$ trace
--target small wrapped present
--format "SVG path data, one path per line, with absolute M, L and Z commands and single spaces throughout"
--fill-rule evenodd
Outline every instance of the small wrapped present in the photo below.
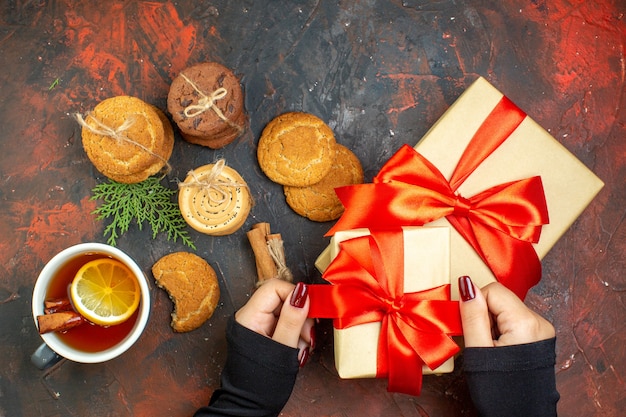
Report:
M 337 193 L 345 207 L 345 212 L 328 234 L 332 235 L 339 231 L 365 227 L 373 229 L 403 226 L 448 226 L 451 230 L 451 277 L 469 275 L 481 287 L 497 279 L 523 299 L 528 290 L 541 279 L 541 259 L 571 225 L 604 185 L 598 178 L 548 133 L 483 78 L 479 78 L 454 103 L 414 148 L 405 145 L 384 165 L 371 184 L 338 188 Z M 328 248 L 315 263 L 322 269 L 328 262 Z M 453 298 L 458 299 L 457 287 L 453 285 Z
M 449 227 L 405 227 L 392 230 L 370 232 L 364 229 L 337 232 L 331 240 L 330 251 L 331 261 L 322 276 L 333 285 L 309 285 L 310 309 L 309 316 L 317 318 L 334 318 L 335 364 L 341 378 L 361 378 L 388 377 L 390 391 L 419 395 L 423 373 L 450 373 L 454 366 L 453 357 L 460 349 L 449 336 L 461 335 L 462 331 L 458 303 L 450 300 L 449 249 Z

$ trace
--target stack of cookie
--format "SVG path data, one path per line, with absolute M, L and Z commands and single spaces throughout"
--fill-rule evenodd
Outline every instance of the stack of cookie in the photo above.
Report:
M 167 102 L 167 107 L 183 138 L 188 142 L 205 146 L 214 149 L 222 148 L 233 141 L 244 132 L 247 121 L 247 116 L 244 110 L 244 101 L 239 79 L 227 68 L 217 63 L 202 63 L 190 67 L 182 71 L 173 81 L 170 87 Z
M 332 131 L 321 119 L 308 113 L 290 112 L 277 117 L 268 124 L 263 131 L 258 144 L 257 155 L 260 167 L 271 180 L 283 185 L 287 203 L 295 212 L 314 221 L 322 222 L 335 220 L 340 217 L 345 209 L 336 195 L 335 188 L 347 185 L 363 183 L 363 171 L 359 160 L 349 149 L 337 143 Z
M 77 118 L 82 127 L 82 143 L 89 159 L 102 174 L 115 181 L 123 183 L 138 183 L 157 173 L 166 165 L 174 147 L 174 133 L 171 125 L 164 113 L 157 108 L 137 98 L 128 96 L 117 96 L 102 101 L 85 118 L 77 114 Z
M 179 184 L 180 191 L 178 200 L 181 213 L 185 221 L 194 229 L 202 233 L 215 236 L 227 235 L 233 233 L 243 225 L 251 209 L 252 202 L 246 181 L 235 170 L 225 165 L 223 158 L 214 164 L 205 165 L 189 172 L 184 182 Z

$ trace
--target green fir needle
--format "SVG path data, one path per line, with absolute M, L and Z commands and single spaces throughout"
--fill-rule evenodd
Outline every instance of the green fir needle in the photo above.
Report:
M 93 187 L 91 200 L 101 200 L 102 204 L 91 213 L 97 215 L 97 220 L 110 220 L 104 231 L 104 237 L 108 236 L 107 244 L 114 246 L 121 235 L 128 231 L 130 225 L 134 219 L 140 231 L 146 222 L 151 226 L 153 240 L 160 232 L 167 233 L 167 239 L 176 242 L 179 237 L 183 244 L 196 249 L 186 230 L 187 225 L 182 216 L 177 203 L 172 201 L 172 196 L 177 192 L 163 186 L 158 178 L 151 177 L 141 182 L 132 184 L 119 183 L 111 180 Z

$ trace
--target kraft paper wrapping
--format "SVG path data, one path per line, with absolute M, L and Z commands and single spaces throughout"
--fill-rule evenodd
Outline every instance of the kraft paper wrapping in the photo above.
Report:
M 495 185 L 539 175 L 542 180 L 549 212 L 550 224 L 543 226 L 539 242 L 533 245 L 540 259 L 544 257 L 604 186 L 602 181 L 544 129 L 527 116 L 511 136 L 470 175 L 458 189 L 459 194 L 467 198 Z M 467 89 L 431 128 L 414 148 L 438 168 L 448 180 L 463 152 L 481 124 L 504 95 L 483 78 L 479 78 Z M 451 277 L 455 278 L 464 275 L 469 275 L 475 283 L 481 287 L 495 281 L 495 277 L 473 249 L 449 223 L 444 217 L 426 225 L 450 228 Z M 328 247 L 317 259 L 316 265 L 321 272 L 328 265 L 330 252 Z M 452 284 L 452 299 L 458 299 L 458 287 Z
M 405 293 L 420 291 L 450 283 L 450 244 L 450 235 L 448 227 L 404 227 L 403 231 L 405 252 L 404 257 L 404 285 Z M 346 379 L 355 378 L 376 378 L 377 345 L 381 326 L 379 321 L 355 326 L 343 329 L 334 329 L 334 349 L 335 363 L 339 376 Z M 328 248 L 329 262 L 338 254 L 340 241 L 371 234 L 368 229 L 355 229 L 339 232 L 334 235 Z M 454 358 L 450 358 L 444 364 L 433 370 L 424 365 L 422 373 L 427 374 L 452 372 L 454 368 Z

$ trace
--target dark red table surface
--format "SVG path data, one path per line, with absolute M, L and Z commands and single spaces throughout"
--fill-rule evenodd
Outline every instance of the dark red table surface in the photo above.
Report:
M 369 181 L 386 159 L 404 143 L 414 144 L 473 80 L 484 75 L 607 183 L 603 190 L 543 260 L 543 278 L 526 299 L 528 304 L 554 322 L 558 333 L 556 370 L 562 416 L 619 416 L 626 410 L 626 269 L 624 264 L 626 188 L 625 5 L 623 1 L 546 0 L 390 1 L 138 1 L 37 0 L 3 2 L 0 6 L 0 317 L 0 416 L 187 416 L 206 402 L 217 385 L 225 354 L 224 327 L 228 316 L 248 299 L 255 281 L 253 257 L 244 233 L 254 222 L 267 221 L 286 239 L 288 263 L 298 280 L 319 281 L 313 261 L 329 241 L 323 236 L 331 224 L 311 222 L 293 213 L 285 203 L 281 187 L 268 181 L 256 163 L 256 144 L 263 126 L 278 114 L 293 110 L 314 113 L 332 126 L 338 141 L 352 149 L 362 162 Z M 201 255 L 217 270 L 223 295 L 214 316 L 197 331 L 175 335 L 168 326 L 172 305 L 164 291 L 152 286 L 152 318 L 138 343 L 122 356 L 105 364 L 85 365 L 64 361 L 44 372 L 30 364 L 30 353 L 41 343 L 31 316 L 31 293 L 35 279 L 45 263 L 59 250 L 82 241 L 105 241 L 103 224 L 91 214 L 98 203 L 90 200 L 91 189 L 104 179 L 92 166 L 82 149 L 79 126 L 70 115 L 92 109 L 100 100 L 117 95 L 133 95 L 164 109 L 170 81 L 186 66 L 203 61 L 217 61 L 233 69 L 242 79 L 251 126 L 237 142 L 215 151 L 177 140 L 171 161 L 173 169 L 165 184 L 172 186 L 191 169 L 223 158 L 248 181 L 256 204 L 243 229 L 227 237 L 211 237 L 190 231 Z M 319 325 L 319 347 L 300 374 L 284 416 L 474 416 L 458 357 L 453 374 L 426 377 L 421 397 L 387 393 L 385 380 L 339 380 L 334 369 L 330 325 Z M 163 255 L 188 248 L 134 227 L 117 245 L 135 258 L 150 278 L 150 266 Z

